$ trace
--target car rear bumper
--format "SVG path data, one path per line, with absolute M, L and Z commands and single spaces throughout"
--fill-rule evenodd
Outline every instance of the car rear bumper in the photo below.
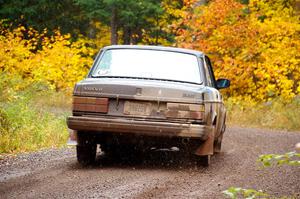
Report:
M 149 121 L 145 121 L 122 118 L 103 118 L 97 117 L 75 116 L 69 116 L 67 119 L 67 124 L 70 129 L 78 131 L 92 131 L 103 132 L 135 134 L 142 135 L 155 136 L 178 137 L 198 138 L 199 139 L 205 140 L 208 138 L 208 134 L 213 131 L 213 127 L 204 125 L 197 124 L 175 123 L 165 122 Z

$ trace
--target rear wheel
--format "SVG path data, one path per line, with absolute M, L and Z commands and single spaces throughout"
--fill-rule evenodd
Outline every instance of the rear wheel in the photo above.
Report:
M 218 138 L 218 139 L 214 141 L 214 153 L 220 153 L 221 151 L 222 142 L 223 136 L 223 132 Z
M 196 165 L 207 167 L 211 164 L 210 163 L 211 155 L 198 155 L 194 154 L 197 149 L 201 144 L 201 140 L 190 140 L 188 144 L 185 149 L 189 154 L 191 154 L 192 161 L 196 162 L 198 164 Z
M 77 159 L 80 164 L 84 166 L 86 166 L 91 164 L 95 161 L 96 153 L 96 144 L 90 144 L 88 145 L 82 146 L 78 146 L 76 147 L 77 151 Z
M 212 155 L 206 155 L 202 156 L 197 156 L 197 164 L 201 166 L 208 167 L 209 166 L 211 161 L 210 162 L 211 156 Z

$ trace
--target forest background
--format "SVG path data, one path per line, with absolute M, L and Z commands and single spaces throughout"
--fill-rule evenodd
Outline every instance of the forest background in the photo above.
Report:
M 0 154 L 35 150 L 46 147 L 56 147 L 65 145 L 68 135 L 65 120 L 70 113 L 72 100 L 71 94 L 75 83 L 84 78 L 92 64 L 95 56 L 101 47 L 112 44 L 138 44 L 171 46 L 187 48 L 203 51 L 211 58 L 217 78 L 225 77 L 231 80 L 231 87 L 222 91 L 225 97 L 228 113 L 228 124 L 235 125 L 300 131 L 300 1 L 292 0 L 127 0 L 0 0 Z

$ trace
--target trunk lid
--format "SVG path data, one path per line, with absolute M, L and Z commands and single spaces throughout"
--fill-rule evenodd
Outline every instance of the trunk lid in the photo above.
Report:
M 143 100 L 152 101 L 176 102 L 191 103 L 199 103 L 203 102 L 204 98 L 204 94 L 207 89 L 206 86 L 187 83 L 176 82 L 155 80 L 139 79 L 112 78 L 111 78 L 88 78 L 78 83 L 75 87 L 74 94 L 76 96 L 82 96 L 103 97 L 125 99 Z

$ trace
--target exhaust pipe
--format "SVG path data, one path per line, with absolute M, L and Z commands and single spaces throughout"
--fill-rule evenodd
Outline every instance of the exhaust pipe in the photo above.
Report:
M 188 144 L 189 140 L 189 138 L 183 138 L 181 141 L 183 145 L 184 145 Z

